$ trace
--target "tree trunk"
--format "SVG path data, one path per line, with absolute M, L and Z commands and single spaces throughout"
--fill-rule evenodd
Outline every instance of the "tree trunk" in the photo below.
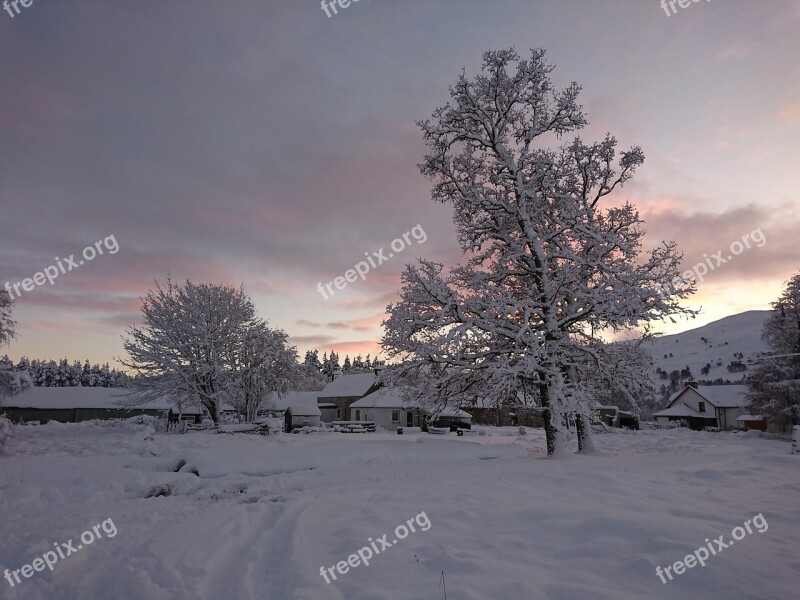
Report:
M 204 399 L 202 402 L 204 406 L 208 409 L 209 413 L 214 424 L 219 424 L 219 414 L 217 408 L 217 403 L 212 400 Z
M 576 425 L 578 441 L 578 453 L 593 453 L 595 450 L 592 439 L 591 425 L 588 418 L 581 414 L 576 414 Z
M 543 411 L 544 427 L 546 436 L 547 454 L 549 456 L 556 454 L 557 442 L 556 438 L 558 433 L 552 422 L 553 415 L 550 404 L 549 393 L 549 386 L 544 382 L 539 383 L 540 400 Z

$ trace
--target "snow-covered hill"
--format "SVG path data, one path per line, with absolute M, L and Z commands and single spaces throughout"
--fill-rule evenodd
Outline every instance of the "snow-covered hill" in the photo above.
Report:
M 736 382 L 742 380 L 752 367 L 752 360 L 767 349 L 761 338 L 762 326 L 770 311 L 749 311 L 727 317 L 692 330 L 659 338 L 649 343 L 648 347 L 654 358 L 652 376 L 658 388 L 670 381 L 659 376 L 656 369 L 660 369 L 669 374 L 675 370 L 680 371 L 688 366 L 694 379 L 712 381 L 720 379 Z M 743 363 L 748 369 L 741 371 L 732 371 L 727 368 L 732 364 Z M 706 375 L 702 371 L 706 365 L 710 365 L 710 370 Z

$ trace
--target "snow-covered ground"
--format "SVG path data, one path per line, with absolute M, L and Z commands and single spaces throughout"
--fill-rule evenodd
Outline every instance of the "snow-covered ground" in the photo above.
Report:
M 596 436 L 597 455 L 544 459 L 544 438 L 539 430 L 520 438 L 513 429 L 490 430 L 490 435 L 455 436 L 328 433 L 269 437 L 199 433 L 148 436 L 143 426 L 53 425 L 16 428 L 0 467 L 0 570 L 17 569 L 71 538 L 76 549 L 82 532 L 111 518 L 118 533 L 111 538 L 100 529 L 101 538 L 14 586 L 0 580 L 0 598 L 51 599 L 252 599 L 444 599 L 443 576 L 448 599 L 540 599 L 577 600 L 665 598 L 783 600 L 799 597 L 800 578 L 800 456 L 789 456 L 789 443 L 746 434 L 689 432 L 684 430 L 621 432 Z M 733 528 L 761 513 L 769 526 L 763 533 L 754 532 L 664 585 L 655 573 L 723 534 L 728 542 Z M 342 575 L 334 567 L 385 533 L 390 544 L 396 537 L 396 527 L 416 518 L 417 531 Z M 338 579 L 327 584 L 319 572 L 321 567 L 333 567 Z

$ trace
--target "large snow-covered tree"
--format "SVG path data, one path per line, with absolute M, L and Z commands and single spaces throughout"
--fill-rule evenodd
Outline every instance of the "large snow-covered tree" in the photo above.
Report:
M 773 310 L 765 322 L 762 331 L 762 337 L 773 355 L 762 358 L 748 379 L 751 412 L 765 416 L 779 428 L 783 430 L 800 423 L 800 272 L 791 278 L 779 298 L 772 304 Z
M 580 373 L 604 361 L 597 348 L 601 332 L 617 332 L 677 313 L 692 313 L 678 303 L 695 290 L 691 285 L 670 285 L 679 276 L 680 256 L 674 242 L 664 242 L 650 252 L 643 249 L 643 222 L 630 202 L 612 203 L 609 195 L 631 178 L 645 158 L 638 146 L 618 153 L 616 139 L 609 134 L 599 142 L 586 143 L 577 137 L 552 149 L 546 145 L 588 124 L 578 100 L 580 88 L 575 82 L 560 91 L 553 88 L 544 50 L 534 50 L 526 60 L 511 49 L 485 52 L 481 73 L 471 80 L 464 72 L 450 90 L 451 100 L 419 124 L 429 151 L 419 168 L 433 183 L 432 198 L 452 206 L 458 241 L 468 260 L 445 271 L 444 265 L 426 260 L 406 267 L 402 277 L 401 301 L 389 306 L 382 344 L 389 357 L 400 361 L 392 377 L 434 365 L 454 383 L 481 382 L 496 394 L 510 394 L 522 389 L 533 390 L 544 413 L 548 454 L 558 453 L 570 418 L 581 421 L 590 410 Z
M 123 346 L 129 357 L 119 360 L 136 375 L 132 383 L 131 403 L 144 402 L 161 397 L 167 397 L 182 405 L 201 404 L 207 408 L 213 420 L 218 423 L 222 402 L 229 396 L 232 379 L 229 374 L 234 371 L 247 334 L 258 324 L 253 303 L 243 290 L 224 285 L 187 282 L 181 286 L 168 279 L 165 287 L 158 283 L 142 300 L 143 325 L 129 327 Z

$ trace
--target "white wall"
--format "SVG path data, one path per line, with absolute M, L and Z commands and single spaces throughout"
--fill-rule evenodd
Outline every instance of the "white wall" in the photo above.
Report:
M 738 425 L 736 419 L 743 414 L 748 414 L 748 408 L 734 407 L 732 408 L 725 408 L 719 409 L 720 415 L 719 421 L 720 423 L 720 427 L 724 429 L 737 429 Z
M 292 415 L 292 428 L 300 428 L 305 426 L 316 427 L 320 426 L 320 416 L 315 416 Z
M 705 412 L 700 414 L 713 418 L 717 417 L 714 406 L 706 400 L 693 389 L 689 389 L 679 398 L 678 402 L 681 402 L 698 412 L 700 412 L 699 407 L 700 402 L 705 402 Z
M 393 431 L 400 427 L 406 426 L 406 409 L 376 408 L 363 408 L 359 409 L 351 407 L 350 412 L 351 412 L 350 419 L 354 421 L 359 419 L 356 419 L 356 411 L 360 410 L 360 420 L 363 421 L 373 421 L 378 426 L 380 426 L 387 430 Z M 398 410 L 400 417 L 399 422 L 392 422 L 392 414 L 393 410 Z

